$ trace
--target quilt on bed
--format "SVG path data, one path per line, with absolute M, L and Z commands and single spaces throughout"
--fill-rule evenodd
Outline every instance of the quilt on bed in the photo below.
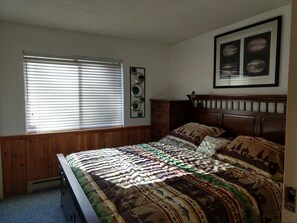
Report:
M 253 171 L 203 155 L 194 151 L 169 144 L 156 142 L 152 143 L 87 151 L 72 154 L 66 157 L 68 162 L 91 203 L 101 222 L 125 222 L 129 223 L 140 222 L 150 223 L 181 222 L 273 222 L 281 222 L 281 205 L 282 195 L 281 184 Z

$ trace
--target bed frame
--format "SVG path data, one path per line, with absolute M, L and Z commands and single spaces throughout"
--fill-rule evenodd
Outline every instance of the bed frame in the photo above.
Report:
M 286 111 L 286 106 L 287 100 L 286 95 L 187 95 L 192 103 L 191 114 L 191 120 L 204 124 L 221 127 L 226 130 L 229 135 L 233 137 L 240 135 L 249 135 L 262 137 L 280 144 L 284 145 L 285 141 Z M 61 181 L 61 203 L 67 222 L 101 223 L 75 177 L 71 169 L 67 164 L 66 160 L 63 154 L 57 154 L 60 165 Z
M 70 167 L 69 167 L 65 158 L 63 154 L 56 154 L 59 161 L 59 166 L 61 178 L 61 206 L 63 209 L 65 218 L 67 222 L 80 223 L 101 223 L 82 189 Z

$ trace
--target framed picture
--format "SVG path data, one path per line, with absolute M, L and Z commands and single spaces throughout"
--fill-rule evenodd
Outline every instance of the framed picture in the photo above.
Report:
M 279 67 L 281 30 L 282 16 L 273 18 L 235 30 L 215 36 L 214 41 L 214 78 L 213 87 L 216 88 L 253 87 L 259 87 L 278 86 L 279 82 Z
M 137 67 L 130 67 L 130 117 L 133 118 L 144 118 L 145 116 L 145 68 Z

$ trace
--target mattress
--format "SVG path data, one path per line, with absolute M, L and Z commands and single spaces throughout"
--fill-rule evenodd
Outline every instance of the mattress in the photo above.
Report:
M 71 154 L 66 157 L 68 162 L 101 222 L 126 222 L 130 223 L 139 222 L 153 223 L 178 222 L 252 222 L 281 222 L 282 187 L 282 183 L 273 180 L 258 172 L 233 163 L 227 162 L 216 156 L 207 156 L 179 145 L 161 142 L 133 145 L 121 147 L 85 151 Z

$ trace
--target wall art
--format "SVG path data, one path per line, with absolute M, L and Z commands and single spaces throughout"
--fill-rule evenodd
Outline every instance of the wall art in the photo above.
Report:
M 133 118 L 144 118 L 145 116 L 145 68 L 137 67 L 130 67 L 130 90 L 131 88 L 130 95 L 130 117 Z
M 241 87 L 253 87 L 278 86 L 279 82 L 279 67 L 280 47 L 281 27 L 282 17 L 279 16 L 274 18 L 270 19 L 238 29 L 222 34 L 215 36 L 214 41 L 214 78 L 213 87 L 216 88 Z

